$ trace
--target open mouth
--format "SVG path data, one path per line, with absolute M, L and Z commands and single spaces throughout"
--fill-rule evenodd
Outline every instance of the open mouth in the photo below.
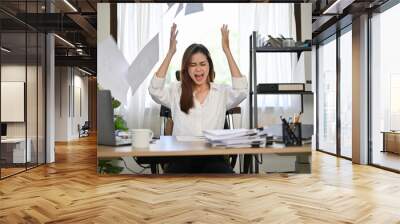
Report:
M 204 76 L 204 74 L 195 74 L 195 80 L 199 82 L 203 80 Z

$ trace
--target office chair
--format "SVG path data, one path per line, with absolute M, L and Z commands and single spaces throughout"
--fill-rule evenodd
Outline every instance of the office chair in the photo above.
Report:
M 82 137 L 87 137 L 89 134 L 90 124 L 89 126 L 89 121 L 85 121 L 85 123 L 80 127 L 79 123 L 78 126 L 79 138 Z
M 166 136 L 171 136 L 173 131 L 173 122 L 172 118 L 171 111 L 168 107 L 161 105 L 160 110 L 160 116 L 162 119 L 162 123 L 161 127 L 160 134 Z M 149 164 L 151 169 L 152 174 L 153 173 L 159 173 L 158 164 L 160 164 L 161 168 L 164 169 L 165 164 L 168 163 L 169 159 L 164 158 L 160 157 L 140 157 L 135 159 L 136 161 L 142 165 L 145 164 Z M 175 73 L 176 80 L 179 81 L 180 79 L 180 72 L 178 69 Z
M 160 112 L 160 116 L 162 119 L 162 124 L 160 133 L 165 136 L 170 136 L 172 135 L 173 127 L 173 122 L 172 118 L 171 111 L 170 109 L 162 105 L 161 104 Z
M 240 107 L 236 107 L 226 111 L 224 129 L 231 129 L 240 128 L 241 126 L 241 124 L 237 124 L 235 125 L 234 119 L 234 115 L 241 115 L 241 109 Z M 230 164 L 233 170 L 236 165 L 238 155 L 229 155 L 229 157 L 228 159 Z

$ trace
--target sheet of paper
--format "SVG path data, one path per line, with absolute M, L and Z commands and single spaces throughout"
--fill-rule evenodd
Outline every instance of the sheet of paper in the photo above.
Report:
M 122 104 L 126 104 L 127 93 L 129 86 L 126 81 L 126 73 L 127 75 L 129 65 L 126 60 L 122 53 L 119 49 L 113 38 L 110 36 L 100 42 L 98 46 L 97 63 L 97 67 L 98 73 L 97 77 L 99 85 L 103 88 L 111 91 L 112 96 L 119 100 Z
M 185 11 L 185 15 L 188 15 L 194 13 L 203 11 L 203 3 L 188 3 L 186 6 Z
M 206 140 L 204 136 L 176 136 L 177 141 L 182 142 L 205 142 Z
M 126 74 L 126 78 L 131 88 L 131 92 L 133 96 L 140 85 L 148 76 L 152 69 L 159 60 L 159 34 L 157 34 L 152 40 L 147 43 L 145 47 L 141 50 L 134 60 L 130 66 Z
M 174 18 L 178 15 L 183 8 L 183 3 L 179 3 L 179 5 L 175 15 Z
M 167 12 L 175 3 L 167 3 L 168 7 L 168 8 Z

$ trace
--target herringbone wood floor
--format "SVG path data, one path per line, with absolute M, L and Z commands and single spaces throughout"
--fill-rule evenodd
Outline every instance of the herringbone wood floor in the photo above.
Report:
M 162 177 L 109 176 L 101 177 L 96 174 L 96 153 L 95 138 L 91 137 L 81 141 L 57 145 L 55 164 L 43 166 L 4 180 L 0 182 L 0 223 L 180 223 L 375 223 L 400 223 L 400 175 L 372 167 L 353 165 L 348 161 L 318 152 L 313 152 L 313 174 L 272 174 L 256 176 L 212 176 Z

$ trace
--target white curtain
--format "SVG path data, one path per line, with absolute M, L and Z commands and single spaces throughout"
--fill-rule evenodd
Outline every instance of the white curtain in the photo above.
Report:
M 158 34 L 160 39 L 165 39 L 162 27 L 163 12 L 165 9 L 164 4 L 118 4 L 118 45 L 130 65 L 140 51 L 154 36 Z M 146 79 L 132 96 L 130 89 L 128 92 L 127 103 L 120 112 L 124 117 L 129 128 L 147 128 L 152 129 L 155 133 L 155 137 L 159 135 L 161 122 L 159 114 L 160 106 L 151 100 L 147 90 L 151 77 L 155 73 L 156 65 Z M 165 50 L 169 46 L 160 44 L 159 57 L 163 57 Z M 165 37 L 169 37 L 168 33 Z
M 141 3 L 134 4 L 118 4 L 118 44 L 129 64 L 131 63 L 142 47 L 158 33 L 160 39 L 159 62 L 133 96 L 128 92 L 128 104 L 121 113 L 125 114 L 129 128 L 150 128 L 158 134 L 161 122 L 159 115 L 160 106 L 154 103 L 148 93 L 147 89 L 150 79 L 164 58 L 168 48 L 170 28 L 173 22 L 178 24 L 179 33 L 177 38 L 178 42 L 177 51 L 170 65 L 167 77 L 167 83 L 175 80 L 174 75 L 175 71 L 179 69 L 183 52 L 189 44 L 194 42 L 203 44 L 209 48 L 214 63 L 217 76 L 215 82 L 230 84 L 229 68 L 221 49 L 220 28 L 224 23 L 229 25 L 232 52 L 243 75 L 248 76 L 249 68 L 249 35 L 256 30 L 263 34 L 269 34 L 273 36 L 282 35 L 295 38 L 293 4 L 203 4 L 203 11 L 185 15 L 185 9 L 176 15 L 179 4 L 175 4 L 169 9 L 167 4 Z M 258 82 L 290 82 L 294 81 L 292 74 L 294 56 L 290 54 L 265 54 L 257 57 L 258 71 Z M 289 108 L 300 108 L 299 97 L 289 96 L 260 96 L 259 103 L 260 113 L 280 113 Z M 243 113 L 242 126 L 248 128 L 248 100 L 241 104 Z M 263 122 L 272 123 L 268 120 Z

